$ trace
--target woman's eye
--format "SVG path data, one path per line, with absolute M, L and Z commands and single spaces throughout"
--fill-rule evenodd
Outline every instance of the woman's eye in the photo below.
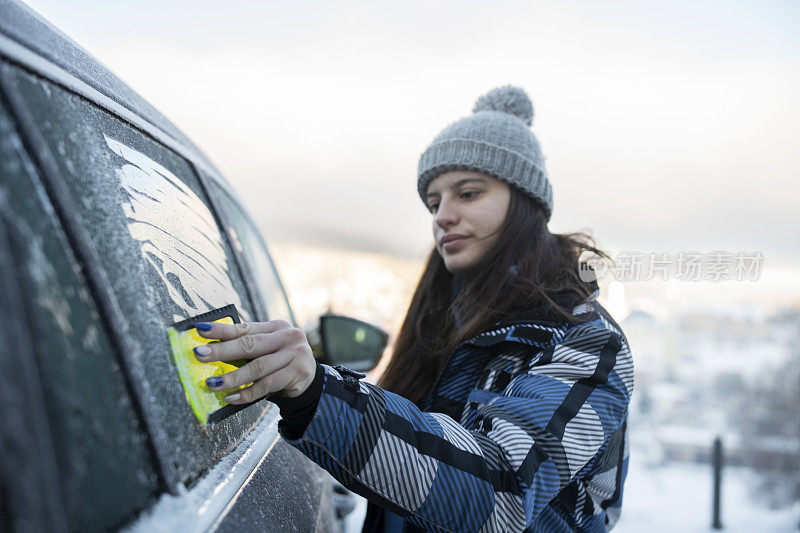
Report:
M 467 200 L 469 200 L 473 198 L 479 194 L 479 191 L 465 191 L 461 193 L 461 198 Z
M 430 203 L 428 207 L 430 212 L 433 213 L 435 213 L 438 208 L 439 204 L 437 203 Z

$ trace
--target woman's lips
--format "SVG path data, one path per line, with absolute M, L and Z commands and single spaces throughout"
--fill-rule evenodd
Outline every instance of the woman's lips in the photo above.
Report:
M 467 238 L 461 236 L 455 238 L 449 239 L 442 244 L 442 249 L 446 251 L 453 251 L 459 248 L 466 242 Z

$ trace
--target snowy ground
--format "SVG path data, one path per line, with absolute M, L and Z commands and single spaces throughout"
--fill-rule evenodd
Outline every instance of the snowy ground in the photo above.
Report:
M 344 533 L 361 533 L 363 523 L 366 513 L 366 507 L 367 503 L 365 499 L 355 495 L 353 496 L 357 501 L 354 511 L 347 516 L 345 520 Z
M 688 533 L 711 532 L 712 471 L 709 466 L 672 463 L 656 466 L 647 466 L 643 454 L 634 449 L 625 488 L 622 516 L 613 533 L 639 533 L 645 531 L 649 533 Z M 723 475 L 722 500 L 722 517 L 723 531 L 733 533 L 790 533 L 800 531 L 800 505 L 781 510 L 770 510 L 761 503 L 753 500 L 748 490 L 751 478 L 750 472 L 742 469 L 728 468 Z M 360 503 L 348 518 L 346 533 L 360 532 L 365 510 L 365 501 L 359 498 Z
M 631 458 L 631 464 L 625 488 L 621 518 L 614 533 L 628 533 L 645 531 L 649 533 L 668 532 L 702 532 L 711 531 L 712 472 L 710 466 L 670 463 L 660 466 L 646 466 L 642 453 L 638 454 L 634 448 Z M 754 532 L 763 533 L 800 531 L 800 506 L 776 511 L 766 508 L 763 503 L 754 500 L 748 490 L 752 479 L 750 471 L 737 468 L 729 468 L 723 471 L 722 500 L 722 523 L 726 532 Z

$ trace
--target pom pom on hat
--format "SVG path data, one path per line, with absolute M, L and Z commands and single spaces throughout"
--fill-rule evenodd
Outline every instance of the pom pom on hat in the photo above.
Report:
M 493 89 L 486 94 L 478 98 L 473 109 L 473 113 L 477 113 L 481 111 L 498 111 L 513 115 L 519 118 L 529 126 L 532 126 L 534 111 L 532 103 L 526 92 L 522 89 L 510 85 Z

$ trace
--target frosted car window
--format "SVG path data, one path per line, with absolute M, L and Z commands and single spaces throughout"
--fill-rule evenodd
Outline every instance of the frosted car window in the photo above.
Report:
M 133 376 L 147 392 L 141 400 L 148 408 L 156 450 L 168 470 L 164 474 L 170 487 L 179 482 L 190 483 L 235 445 L 262 414 L 267 402 L 257 403 L 209 429 L 199 426 L 186 400 L 171 359 L 167 328 L 176 321 L 231 303 L 237 306 L 243 321 L 254 317 L 244 284 L 226 240 L 208 206 L 207 198 L 191 166 L 184 159 L 134 128 L 78 96 L 24 72 L 16 71 L 14 80 L 53 155 L 79 218 L 89 236 L 99 268 L 104 272 L 122 315 L 120 319 L 134 344 L 136 365 L 144 370 L 142 374 Z
M 148 504 L 157 493 L 157 480 L 144 431 L 137 416 L 115 353 L 78 265 L 33 167 L 25 152 L 6 111 L 0 103 L 0 195 L 3 199 L 3 217 L 7 224 L 12 252 L 19 276 L 42 382 L 67 516 L 69 530 L 108 530 L 118 526 Z M 17 475 L 30 475 L 22 470 Z M 8 368 L 11 376 L 16 369 Z
M 250 218 L 234 200 L 220 187 L 215 182 L 212 186 L 219 201 L 220 207 L 224 212 L 231 227 L 228 229 L 233 243 L 244 255 L 258 287 L 259 294 L 267 311 L 269 320 L 282 319 L 294 325 L 294 318 L 281 282 L 263 239 Z
M 122 206 L 129 235 L 139 243 L 141 254 L 160 278 L 173 303 L 180 307 L 184 313 L 175 317 L 176 321 L 233 303 L 242 310 L 242 302 L 237 292 L 230 290 L 233 286 L 222 236 L 213 215 L 198 195 L 171 172 L 144 154 L 104 134 L 105 145 L 122 159 L 114 170 L 124 194 Z

